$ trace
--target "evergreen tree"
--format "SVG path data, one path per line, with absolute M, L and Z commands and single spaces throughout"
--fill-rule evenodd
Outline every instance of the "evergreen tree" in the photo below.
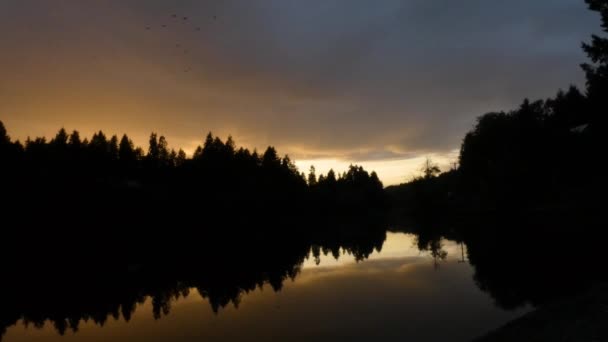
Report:
M 583 43 L 583 48 L 593 63 L 587 63 L 582 65 L 587 77 L 587 87 L 589 97 L 595 100 L 600 101 L 604 104 L 608 101 L 606 98 L 606 93 L 608 90 L 608 38 L 596 35 L 592 35 L 591 43 Z M 604 32 L 608 32 L 608 2 L 605 0 L 585 0 L 591 10 L 599 12 L 602 22 L 601 26 Z
M 67 146 L 69 137 L 65 129 L 61 128 L 56 135 L 55 138 L 51 140 L 51 144 L 55 147 L 58 148 L 64 148 Z
M 83 144 L 81 140 L 79 132 L 76 130 L 74 130 L 70 135 L 68 144 L 69 144 L 70 147 L 75 150 L 79 150 L 83 145 Z
M 100 131 L 93 135 L 89 144 L 88 143 L 88 147 L 91 152 L 93 159 L 99 162 L 108 157 L 109 152 L 108 143 L 107 139 L 105 135 L 102 131 Z
M 317 185 L 317 180 L 315 167 L 311 165 L 308 176 L 308 183 L 309 187 L 313 187 Z
M 225 144 L 225 150 L 228 155 L 232 155 L 234 154 L 236 149 L 234 140 L 233 140 L 232 136 L 228 136 L 228 137 Z
M 278 168 L 281 164 L 280 158 L 278 156 L 275 148 L 271 146 L 269 146 L 266 150 L 262 158 L 262 166 L 266 168 Z
M 160 164 L 165 165 L 169 162 L 170 158 L 170 152 L 168 148 L 168 143 L 165 137 L 161 135 L 158 141 L 158 160 L 162 163 Z
M 199 144 L 195 150 L 193 154 L 193 159 L 196 160 L 200 160 L 202 157 L 203 153 L 203 149 Z
M 0 145 L 8 145 L 10 142 L 10 138 L 7 133 L 6 129 L 2 121 L 0 119 Z
M 330 169 L 328 173 L 326 178 L 326 182 L 329 184 L 336 184 L 337 182 L 336 176 L 334 170 L 332 169 Z
M 157 136 L 157 134 L 153 132 L 150 136 L 149 141 L 149 145 L 147 158 L 150 160 L 154 161 L 158 161 L 159 159 L 160 153 L 159 144 Z
M 123 134 L 119 144 L 118 156 L 120 161 L 127 163 L 133 163 L 136 159 L 133 142 L 130 140 L 126 134 Z
M 108 150 L 110 158 L 115 161 L 119 159 L 119 152 L 118 139 L 116 135 L 113 135 L 110 140 L 108 144 Z
M 181 149 L 179 149 L 176 159 L 176 166 L 178 167 L 182 166 L 186 163 L 187 157 L 185 152 Z

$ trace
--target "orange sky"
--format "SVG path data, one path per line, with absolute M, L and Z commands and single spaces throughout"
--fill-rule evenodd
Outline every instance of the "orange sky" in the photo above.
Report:
M 169 1 L 56 0 L 4 0 L 0 5 L 0 118 L 14 139 L 38 136 L 52 136 L 61 127 L 76 129 L 87 137 L 100 128 L 108 134 L 127 134 L 143 148 L 152 130 L 166 136 L 171 146 L 192 152 L 209 130 L 225 138 L 230 133 L 240 145 L 261 149 L 274 144 L 282 154 L 288 153 L 305 171 L 314 162 L 322 173 L 332 166 L 341 172 L 352 162 L 377 171 L 386 185 L 402 182 L 415 174 L 426 155 L 447 166 L 456 160 L 458 147 L 465 132 L 473 126 L 475 117 L 487 111 L 512 107 L 526 96 L 550 96 L 559 88 L 582 79 L 577 63 L 584 60 L 578 44 L 598 25 L 588 17 L 584 5 L 565 0 L 554 1 L 549 7 L 518 0 L 503 10 L 527 9 L 531 18 L 496 18 L 495 28 L 489 29 L 479 16 L 445 18 L 424 1 L 387 1 L 372 7 L 368 2 L 346 1 L 301 3 L 290 1 L 242 2 L 236 1 Z M 492 6 L 481 5 L 474 7 L 455 6 L 452 10 L 499 14 Z M 530 81 L 529 73 L 540 73 Z

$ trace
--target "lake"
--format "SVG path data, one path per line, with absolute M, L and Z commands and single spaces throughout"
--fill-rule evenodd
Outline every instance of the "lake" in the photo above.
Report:
M 53 312 L 53 305 L 60 305 L 61 301 L 44 300 L 46 309 L 37 311 L 36 300 L 20 307 L 13 321 L 5 319 L 6 333 L 0 338 L 4 342 L 31 341 L 49 342 L 88 341 L 331 341 L 341 340 L 362 341 L 468 341 L 498 327 L 530 310 L 529 304 L 506 310 L 499 307 L 488 293 L 481 291 L 474 278 L 474 269 L 468 261 L 466 247 L 462 244 L 444 239 L 440 241 L 440 253 L 418 249 L 416 235 L 388 231 L 383 241 L 363 257 L 353 252 L 353 248 L 318 248 L 316 252 L 310 251 L 305 259 L 295 261 L 294 270 L 278 284 L 269 276 L 256 279 L 253 286 L 234 285 L 231 295 L 217 294 L 217 286 L 198 286 L 177 282 L 172 291 L 159 292 L 156 299 L 153 291 L 137 290 L 137 300 L 123 301 L 112 286 L 104 293 L 104 286 L 90 285 L 96 289 L 80 288 L 70 301 L 70 310 Z M 78 296 L 82 297 L 81 303 L 88 303 L 89 297 L 111 298 L 99 302 L 116 304 L 102 310 L 87 304 L 78 305 Z M 222 259 L 232 251 L 228 249 L 216 256 L 217 267 L 221 269 Z

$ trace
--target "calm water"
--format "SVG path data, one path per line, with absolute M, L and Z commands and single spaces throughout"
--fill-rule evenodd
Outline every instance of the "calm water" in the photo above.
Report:
M 329 253 L 316 259 L 310 255 L 300 266 L 298 274 L 284 282 L 280 291 L 275 291 L 267 282 L 253 290 L 244 290 L 238 298 L 215 313 L 206 295 L 202 297 L 197 289 L 182 290 L 169 301 L 170 309 L 163 310 L 165 314 L 154 315 L 152 299 L 144 296 L 127 322 L 122 314 L 117 312 L 102 324 L 94 323 L 94 319 L 79 322 L 77 331 L 67 329 L 62 337 L 54 325 L 48 321 L 38 328 L 19 319 L 15 325 L 9 326 L 1 340 L 5 342 L 30 341 L 256 341 L 262 340 L 287 341 L 385 340 L 390 341 L 467 341 L 499 326 L 529 310 L 528 306 L 508 311 L 498 308 L 491 297 L 479 289 L 474 280 L 474 271 L 467 261 L 465 248 L 457 243 L 443 240 L 442 250 L 448 253 L 444 260 L 435 257 L 429 252 L 422 252 L 416 246 L 416 236 L 389 232 L 380 251 L 376 249 L 367 259 L 357 262 L 353 256 L 343 252 L 337 260 Z

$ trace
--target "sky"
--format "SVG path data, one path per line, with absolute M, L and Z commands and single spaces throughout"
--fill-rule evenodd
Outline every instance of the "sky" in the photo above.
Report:
M 352 162 L 377 171 L 385 186 L 406 181 L 418 172 L 423 160 L 429 155 L 445 169 L 456 161 L 463 136 L 475 125 L 475 118 L 487 112 L 514 108 L 525 98 L 545 98 L 572 84 L 583 86 L 584 77 L 579 65 L 587 60 L 579 46 L 601 27 L 599 17 L 587 10 L 583 0 L 387 0 L 379 1 L 357 0 L 209 0 L 0 0 L 0 117 L 13 139 L 54 135 L 59 128 L 76 129 L 87 136 L 100 129 L 109 135 L 126 133 L 140 146 L 146 148 L 148 135 L 153 131 L 166 136 L 170 146 L 192 152 L 209 131 L 224 138 L 231 134 L 238 145 L 263 150 L 270 144 L 296 161 L 303 172 L 313 163 L 319 174 L 333 168 L 342 171 Z

